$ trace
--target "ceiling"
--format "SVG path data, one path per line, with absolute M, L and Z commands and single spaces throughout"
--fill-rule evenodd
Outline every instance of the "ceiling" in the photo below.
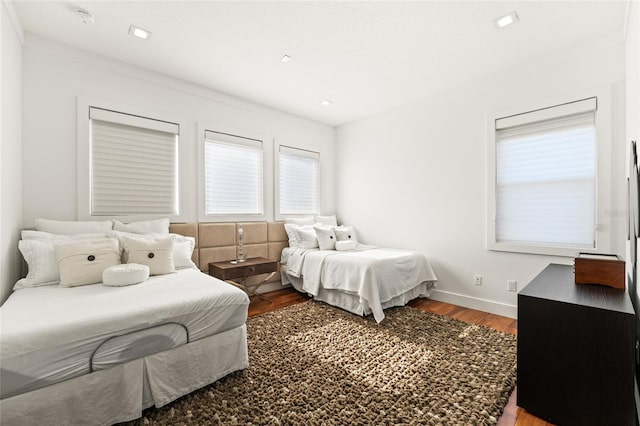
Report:
M 472 2 L 449 1 L 267 1 L 263 2 L 177 1 L 14 1 L 16 9 L 25 31 L 207 87 L 243 99 L 334 126 L 350 122 L 527 60 L 623 31 L 627 1 L 523 1 Z M 521 21 L 500 31 L 494 27 L 493 20 L 515 10 Z M 144 41 L 128 35 L 129 26 L 133 24 L 153 32 L 150 40 Z M 93 25 L 82 24 L 73 11 L 77 7 L 85 8 L 96 17 Z M 279 60 L 285 53 L 293 59 L 285 64 Z M 333 102 L 328 106 L 319 105 L 325 98 Z

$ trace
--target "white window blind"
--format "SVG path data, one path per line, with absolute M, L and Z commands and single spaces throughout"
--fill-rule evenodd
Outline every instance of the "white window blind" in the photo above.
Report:
M 162 121 L 91 107 L 89 111 L 90 119 L 90 194 L 91 216 L 108 216 L 150 214 L 178 215 L 179 211 L 178 188 L 178 143 L 179 125 Z
M 211 131 L 205 131 L 204 155 L 205 187 L 205 215 L 263 214 L 263 150 L 262 141 Z
M 496 208 L 495 223 L 496 241 L 500 243 L 553 247 L 595 248 L 597 147 L 595 120 L 596 98 L 579 101 L 496 120 Z
M 319 153 L 284 146 L 280 146 L 279 153 L 279 213 L 288 215 L 295 214 L 318 214 L 320 210 L 320 204 L 319 171 L 320 157 Z

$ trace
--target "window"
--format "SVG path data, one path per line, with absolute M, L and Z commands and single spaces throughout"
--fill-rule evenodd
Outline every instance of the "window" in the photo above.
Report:
M 179 212 L 178 167 L 178 137 L 181 127 L 177 124 L 95 107 L 89 107 L 90 136 L 89 141 L 89 194 L 90 216 L 115 216 L 158 215 L 177 216 Z M 80 155 L 78 161 L 84 161 Z
M 318 214 L 320 210 L 319 170 L 320 158 L 319 153 L 280 145 L 278 155 L 278 215 Z
M 490 175 L 490 207 L 493 219 L 489 227 L 489 249 L 541 253 L 574 255 L 578 251 L 594 251 L 597 247 L 598 142 L 596 123 L 597 98 L 593 97 L 581 100 L 519 114 L 504 116 L 493 120 L 495 137 L 492 151 L 494 163 Z
M 263 215 L 264 211 L 263 196 L 263 143 L 259 140 L 241 137 L 223 133 L 205 130 L 204 151 L 204 207 L 205 215 Z

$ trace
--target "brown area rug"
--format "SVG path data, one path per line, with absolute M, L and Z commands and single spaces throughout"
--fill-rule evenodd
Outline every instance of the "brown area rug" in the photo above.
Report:
M 247 320 L 250 368 L 234 373 L 163 408 L 147 410 L 137 424 L 170 424 L 279 425 L 284 424 L 353 425 L 414 424 L 454 425 L 462 424 L 481 425 L 497 423 L 515 383 L 516 369 L 516 336 L 408 307 L 389 309 L 384 320 L 379 326 L 371 317 L 362 318 L 318 302 L 308 301 Z

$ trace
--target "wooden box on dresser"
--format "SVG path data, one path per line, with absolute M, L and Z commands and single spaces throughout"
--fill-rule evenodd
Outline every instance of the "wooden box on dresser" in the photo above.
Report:
M 626 291 L 595 285 L 575 285 L 572 266 L 550 264 L 518 294 L 518 334 L 517 405 L 537 416 L 550 422 L 561 425 L 636 425 L 636 418 L 634 391 L 635 316 L 631 301 Z

